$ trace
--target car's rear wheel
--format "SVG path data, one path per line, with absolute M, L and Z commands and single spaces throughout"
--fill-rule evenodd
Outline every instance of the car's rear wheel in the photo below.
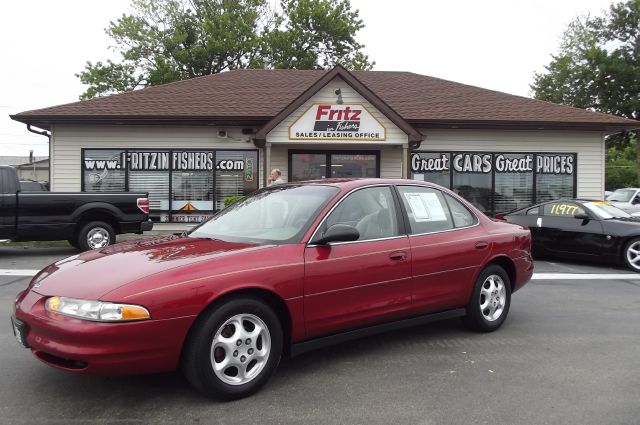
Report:
M 630 269 L 636 272 L 640 272 L 640 238 L 635 238 L 630 241 L 626 244 L 623 254 L 623 260 L 626 266 Z
M 466 307 L 467 313 L 464 319 L 465 324 L 472 329 L 481 332 L 490 332 L 499 328 L 506 318 L 509 310 L 511 298 L 511 286 L 509 276 L 503 268 L 497 265 L 490 265 L 483 270 L 478 277 L 475 283 L 470 303 Z
M 100 221 L 95 221 L 87 223 L 83 226 L 78 233 L 77 246 L 80 250 L 85 251 L 104 248 L 115 243 L 115 233 L 112 227 L 108 223 Z
M 271 308 L 261 301 L 253 298 L 235 298 L 215 307 L 198 320 L 186 343 L 183 359 L 183 370 L 186 377 L 192 385 L 207 396 L 218 399 L 229 400 L 246 397 L 258 391 L 269 379 L 276 370 L 282 354 L 283 334 L 278 318 Z

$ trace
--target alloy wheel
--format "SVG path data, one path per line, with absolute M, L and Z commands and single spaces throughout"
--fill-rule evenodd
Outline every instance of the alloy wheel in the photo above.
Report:
M 500 318 L 505 309 L 507 297 L 505 284 L 502 278 L 498 275 L 492 274 L 485 279 L 481 287 L 479 299 L 480 309 L 483 316 L 487 321 L 492 322 Z
M 228 385 L 244 385 L 257 377 L 267 364 L 271 350 L 271 337 L 267 326 L 263 320 L 253 314 L 237 314 L 225 321 L 216 332 L 211 345 L 211 364 L 214 372 L 219 379 Z
M 628 263 L 631 267 L 637 270 L 640 270 L 640 240 L 630 244 L 627 248 L 626 254 Z

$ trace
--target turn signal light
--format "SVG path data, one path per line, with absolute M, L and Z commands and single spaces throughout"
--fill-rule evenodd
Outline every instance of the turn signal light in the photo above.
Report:
M 123 305 L 121 312 L 121 320 L 138 320 L 145 319 L 149 318 L 149 313 L 144 307 L 132 305 Z

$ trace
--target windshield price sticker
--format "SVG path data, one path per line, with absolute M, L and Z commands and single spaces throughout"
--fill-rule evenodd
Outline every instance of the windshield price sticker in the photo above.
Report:
M 555 204 L 551 206 L 550 213 L 552 215 L 565 215 L 574 216 L 578 209 L 578 206 L 569 204 Z
M 405 193 L 404 195 L 411 209 L 415 222 L 438 221 L 446 221 L 447 218 L 441 203 L 435 193 Z

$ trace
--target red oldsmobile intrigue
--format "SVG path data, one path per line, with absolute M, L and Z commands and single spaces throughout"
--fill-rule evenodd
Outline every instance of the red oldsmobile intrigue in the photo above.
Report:
M 517 225 L 492 221 L 451 191 L 435 185 L 408 180 L 338 179 L 286 184 L 262 189 L 229 207 L 186 234 L 120 244 L 63 259 L 41 270 L 16 300 L 13 321 L 16 338 L 44 363 L 69 371 L 111 375 L 161 372 L 181 368 L 192 385 L 208 396 L 227 400 L 251 395 L 269 380 L 284 353 L 292 356 L 314 348 L 386 330 L 460 316 L 471 329 L 484 332 L 498 329 L 507 317 L 512 293 L 522 287 L 533 274 L 529 231 Z

